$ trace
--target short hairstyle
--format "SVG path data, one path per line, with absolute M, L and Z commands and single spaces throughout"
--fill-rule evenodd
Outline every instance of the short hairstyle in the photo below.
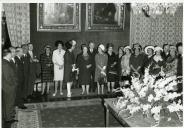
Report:
M 139 52 L 141 52 L 142 48 L 140 46 L 139 48 L 138 46 Z M 133 52 L 135 52 L 135 49 L 137 48 L 133 48 Z
M 135 49 L 135 47 L 137 44 L 140 49 L 140 52 L 142 50 L 142 46 L 138 43 L 134 43 L 136 44 L 133 44 L 133 52 Z
M 11 53 L 10 49 L 4 49 L 2 53 L 3 57 L 4 57 Z
M 132 52 L 132 50 L 130 49 L 128 49 L 131 54 Z M 124 51 L 123 50 L 123 52 L 124 52 Z
M 22 50 L 24 50 L 20 47 L 17 47 L 16 50 L 17 53 L 21 51 Z
M 61 44 L 63 48 L 64 44 L 63 41 L 59 40 L 58 39 L 55 43 L 55 45 L 57 48 L 59 44 Z
M 170 46 L 168 45 L 170 44 L 167 43 L 163 44 L 163 50 L 165 46 Z
M 25 44 L 22 44 L 21 47 L 22 48 L 29 45 Z
M 178 42 L 176 45 L 177 50 L 179 49 L 177 48 L 181 46 L 182 48 L 182 42 Z
M 12 46 L 10 48 L 9 46 L 10 53 L 13 49 L 16 50 L 16 48 Z
M 88 43 L 88 47 L 92 42 L 95 46 L 95 43 L 92 41 L 89 41 Z
M 84 47 L 88 48 L 86 44 L 82 44 L 81 46 L 81 50 L 83 50 Z
M 29 43 L 26 45 L 33 45 L 33 43 Z
M 74 40 L 70 40 L 66 42 L 65 45 L 65 46 L 67 50 L 72 48 L 72 41 Z
M 110 47 L 114 48 L 113 47 L 115 46 L 111 43 L 108 43 L 107 45 L 107 49 Z
M 123 46 L 119 46 L 118 49 L 118 53 L 121 48 L 122 52 L 124 48 Z

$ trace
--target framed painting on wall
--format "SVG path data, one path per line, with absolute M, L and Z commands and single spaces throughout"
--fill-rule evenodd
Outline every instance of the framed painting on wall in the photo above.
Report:
M 45 31 L 62 32 L 80 32 L 81 30 L 81 5 L 78 3 L 41 3 L 37 4 L 37 30 L 40 31 Z
M 86 30 L 89 31 L 122 31 L 124 29 L 125 15 L 125 6 L 124 4 L 114 3 L 90 3 L 86 4 Z

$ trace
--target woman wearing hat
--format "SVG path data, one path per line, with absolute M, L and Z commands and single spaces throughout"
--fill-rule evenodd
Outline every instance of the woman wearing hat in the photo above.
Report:
M 162 70 L 164 65 L 164 61 L 161 55 L 161 54 L 163 50 L 162 48 L 157 46 L 157 48 L 156 46 L 154 50 L 155 54 L 151 60 L 149 73 L 152 75 L 154 75 L 159 76 Z
M 146 46 L 145 49 L 145 53 L 146 55 L 143 66 L 144 69 L 143 70 L 147 67 L 148 67 L 150 63 L 154 53 L 154 46 L 153 46 L 149 45 L 151 46 Z
M 113 49 L 114 45 L 112 43 L 108 43 L 107 46 L 107 54 L 108 58 L 107 67 L 107 80 L 108 84 L 107 82 L 108 91 L 109 93 L 114 91 L 114 88 L 117 75 L 117 67 L 116 69 L 117 59 L 115 53 L 114 54 Z M 111 85 L 111 89 L 110 87 Z
M 91 73 L 92 61 L 91 57 L 88 53 L 88 49 L 87 45 L 83 44 L 82 45 L 81 47 L 82 51 L 82 55 L 81 53 L 77 56 L 76 65 L 76 66 L 79 70 L 79 76 L 78 81 L 80 86 L 81 85 L 82 87 L 82 95 L 86 92 L 87 96 L 89 93 L 89 89 L 91 78 Z
M 52 81 L 53 83 L 53 69 L 52 56 L 51 49 L 50 45 L 46 45 L 44 49 L 44 53 L 40 55 L 41 71 L 41 76 L 42 86 L 43 84 L 42 89 L 42 96 L 44 93 L 46 85 L 47 87 L 47 95 L 49 92 L 49 88 Z
M 63 45 L 64 45 L 62 41 L 57 41 L 56 40 L 55 45 L 57 48 L 57 49 L 53 51 L 53 55 L 52 60 L 54 64 L 54 77 L 55 87 L 55 91 L 53 95 L 54 96 L 56 96 L 57 92 L 57 88 L 58 88 L 60 82 L 60 95 L 63 95 L 62 88 L 63 77 L 64 65 L 64 57 L 65 51 L 63 49 Z
M 102 44 L 101 43 L 98 47 L 98 54 L 95 55 L 96 68 L 95 73 L 95 82 L 97 82 L 98 95 L 99 93 L 100 95 L 100 86 L 101 88 L 101 93 L 104 94 L 104 85 L 106 81 L 105 79 L 106 77 L 106 70 L 108 58 L 106 54 L 104 53 L 105 51 L 105 46 Z
M 67 97 L 71 97 L 71 88 L 74 78 L 73 73 L 75 70 L 75 57 L 73 51 L 74 50 L 76 45 L 76 41 L 75 40 L 71 40 L 65 43 L 65 44 L 67 51 L 65 52 L 64 59 L 64 82 L 66 82 L 67 86 Z
M 130 68 L 129 63 L 131 55 L 131 47 L 130 46 L 126 46 L 124 49 L 125 56 L 124 54 L 121 60 L 121 82 L 120 86 L 125 86 L 125 82 L 126 84 L 128 80 L 129 84 L 130 84 L 131 80 L 130 73 Z
M 176 50 L 176 46 L 172 45 L 170 45 L 169 50 L 169 55 L 166 59 L 165 66 L 164 67 L 164 71 L 166 75 L 167 76 L 176 75 L 177 65 L 177 59 Z

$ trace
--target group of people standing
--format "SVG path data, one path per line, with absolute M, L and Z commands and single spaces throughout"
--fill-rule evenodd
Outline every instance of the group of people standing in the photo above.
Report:
M 90 91 L 94 93 L 97 86 L 97 94 L 104 94 L 104 86 L 107 85 L 107 93 L 112 93 L 115 89 L 115 83 L 117 83 L 121 86 L 131 85 L 131 76 L 135 76 L 141 78 L 144 74 L 145 68 L 149 68 L 150 74 L 155 75 L 159 77 L 161 72 L 163 72 L 168 76 L 173 75 L 182 76 L 182 44 L 181 42 L 176 45 L 163 44 L 163 48 L 156 46 L 147 46 L 143 49 L 140 44 L 134 44 L 133 47 L 127 46 L 120 46 L 116 55 L 114 51 L 114 46 L 112 43 L 108 43 L 106 47 L 102 44 L 99 44 L 95 50 L 95 43 L 91 42 L 90 41 L 88 45 L 84 44 L 81 45 L 81 52 L 75 57 L 73 50 L 75 49 L 77 42 L 74 40 L 69 40 L 65 44 L 61 41 L 56 41 L 55 43 L 56 49 L 52 52 L 50 45 L 46 45 L 44 49 L 44 53 L 41 54 L 39 59 L 34 55 L 33 50 L 33 43 L 25 44 L 20 47 L 16 48 L 12 47 L 8 49 L 3 49 L 2 72 L 2 84 L 5 118 L 8 122 L 12 119 L 14 112 L 14 106 L 17 106 L 22 109 L 26 109 L 23 103 L 26 99 L 31 97 L 33 93 L 34 87 L 34 83 L 37 76 L 37 71 L 39 70 L 37 65 L 41 65 L 41 81 L 43 86 L 42 91 L 43 95 L 47 86 L 47 93 L 49 93 L 49 87 L 54 80 L 54 85 L 55 87 L 53 95 L 55 97 L 59 86 L 60 90 L 60 95 L 63 95 L 63 83 L 65 83 L 67 88 L 67 97 L 71 97 L 72 94 L 71 89 L 74 80 L 77 78 L 79 84 L 82 88 L 82 95 L 86 94 L 88 95 Z M 179 90 L 182 90 L 182 87 L 179 87 Z
M 86 93 L 88 95 L 90 91 L 94 92 L 97 87 L 97 94 L 104 94 L 104 86 L 107 85 L 107 93 L 112 93 L 115 89 L 115 84 L 117 83 L 121 86 L 131 85 L 131 76 L 135 76 L 141 78 L 144 74 L 145 68 L 149 68 L 149 73 L 158 77 L 164 72 L 166 76 L 175 75 L 182 76 L 182 43 L 178 43 L 176 46 L 168 44 L 164 44 L 162 48 L 158 46 L 147 46 L 143 49 L 140 44 L 134 44 L 133 47 L 127 46 L 122 47 L 121 45 L 118 49 L 118 54 L 115 54 L 114 50 L 114 46 L 112 43 L 108 43 L 106 47 L 102 44 L 99 44 L 97 48 L 95 48 L 95 43 L 91 42 L 90 41 L 88 45 L 84 44 L 81 45 L 81 53 L 77 54 L 76 59 L 72 51 L 74 50 L 76 44 L 75 40 L 69 48 L 66 42 L 65 46 L 67 51 L 64 50 L 64 43 L 61 41 L 56 41 L 56 45 L 57 49 L 51 52 L 51 48 L 48 44 L 45 48 L 45 53 L 41 54 L 40 61 L 42 69 L 42 82 L 48 83 L 53 81 L 52 75 L 54 77 L 55 85 L 55 91 L 53 95 L 54 97 L 57 93 L 57 89 L 60 84 L 60 95 L 63 95 L 62 88 L 63 83 L 66 83 L 67 87 L 67 96 L 71 98 L 71 88 L 73 81 L 77 78 L 79 84 L 82 88 L 82 95 Z M 47 68 L 48 63 L 51 67 L 52 63 L 54 68 L 49 68 L 51 70 L 43 70 Z M 50 51 L 50 57 L 46 58 L 46 50 Z M 52 69 L 54 69 L 54 76 L 50 73 Z M 42 93 L 44 93 L 44 89 L 43 87 Z M 48 78 L 49 72 L 50 74 Z
M 39 61 L 33 53 L 33 46 L 30 42 L 29 44 L 25 44 L 20 47 L 14 48 L 16 47 L 11 47 L 8 49 L 3 49 L 2 56 L 3 54 L 2 65 L 2 97 L 3 119 L 7 122 L 11 123 L 15 121 L 14 119 L 15 115 L 15 106 L 16 106 L 20 109 L 24 109 L 28 108 L 24 105 L 24 102 L 28 99 L 32 97 L 33 92 L 34 88 L 34 84 L 36 77 L 37 66 L 36 65 Z

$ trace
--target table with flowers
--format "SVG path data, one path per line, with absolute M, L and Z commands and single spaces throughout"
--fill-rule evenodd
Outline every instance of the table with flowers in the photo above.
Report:
M 106 127 L 110 126 L 109 125 L 109 112 L 123 125 L 121 126 L 140 127 L 153 127 L 157 126 L 162 127 L 182 127 L 183 125 L 183 113 L 182 92 L 178 92 L 177 89 L 178 83 L 182 82 L 183 81 L 178 81 L 178 77 L 173 75 L 174 76 L 168 76 L 164 75 L 159 78 L 159 79 L 155 76 L 149 75 L 149 69 L 147 69 L 146 68 L 144 77 L 140 78 L 134 77 L 133 75 L 132 79 L 132 83 L 130 88 L 123 88 L 121 87 L 116 89 L 116 92 L 121 92 L 122 96 L 115 98 L 109 99 L 105 99 L 104 101 L 104 105 L 106 108 Z
M 105 101 L 104 104 L 106 108 L 106 127 L 109 127 L 109 114 L 111 113 L 118 121 L 123 127 L 152 127 L 157 125 L 154 119 L 146 116 L 140 111 L 136 113 L 132 116 L 130 116 L 130 115 L 127 111 L 123 111 L 121 112 L 117 109 L 115 107 L 113 103 L 116 99 L 117 98 L 109 98 L 104 100 Z M 158 126 L 161 127 L 182 127 L 182 122 L 180 121 L 179 120 L 176 114 L 173 113 L 172 118 L 169 122 L 167 119 L 171 117 L 163 117 L 168 115 L 166 114 L 168 113 L 164 114 L 160 117 L 161 119 Z

